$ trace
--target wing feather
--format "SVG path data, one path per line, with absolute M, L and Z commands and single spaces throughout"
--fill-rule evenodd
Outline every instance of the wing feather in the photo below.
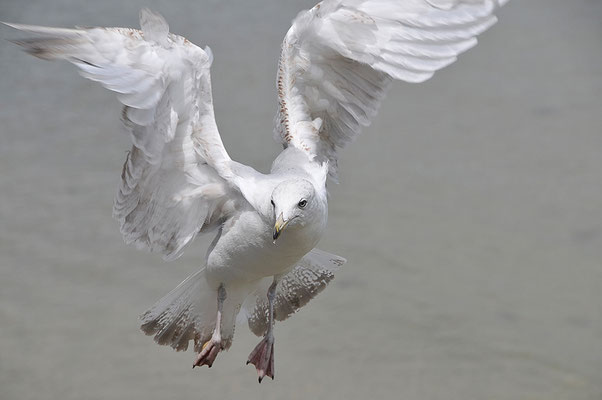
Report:
M 457 56 L 477 44 L 476 37 L 495 23 L 494 11 L 508 0 L 325 0 L 313 8 L 298 15 L 283 42 L 277 81 L 279 106 L 275 122 L 275 139 L 285 146 L 293 146 L 322 161 L 329 160 L 331 178 L 336 179 L 338 151 L 355 138 L 364 126 L 368 126 L 375 115 L 393 78 L 409 82 L 422 82 L 432 77 L 434 73 L 456 61 Z
M 115 93 L 124 107 L 122 117 L 133 145 L 123 166 L 121 183 L 114 203 L 113 216 L 119 220 L 125 242 L 163 254 L 165 259 L 173 259 L 179 256 L 184 246 L 201 231 L 206 232 L 219 225 L 228 215 L 223 206 L 229 202 L 244 201 L 237 190 L 220 176 L 206 158 L 229 160 L 220 138 L 214 118 L 209 70 L 212 60 L 211 50 L 197 47 L 182 37 L 169 33 L 169 28 L 162 16 L 145 9 L 140 13 L 141 30 L 122 28 L 86 28 L 66 29 L 17 24 L 6 24 L 18 29 L 38 36 L 15 41 L 31 54 L 42 59 L 65 59 L 78 67 L 82 76 L 97 82 Z

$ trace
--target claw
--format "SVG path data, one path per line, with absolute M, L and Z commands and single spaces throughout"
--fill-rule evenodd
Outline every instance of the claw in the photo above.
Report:
M 274 341 L 273 336 L 265 336 L 250 354 L 246 364 L 252 363 L 251 364 L 255 365 L 258 375 L 258 382 L 261 383 L 264 377 L 267 376 L 274 379 Z
M 207 365 L 210 369 L 218 354 L 221 349 L 221 340 L 213 338 L 203 344 L 201 351 L 193 364 L 192 369 L 198 366 Z

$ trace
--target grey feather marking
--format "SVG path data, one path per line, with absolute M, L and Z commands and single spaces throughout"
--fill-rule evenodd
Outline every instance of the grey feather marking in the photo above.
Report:
M 303 258 L 296 267 L 283 277 L 278 283 L 274 305 L 274 319 L 282 322 L 296 312 L 319 294 L 334 278 L 334 273 L 347 261 L 340 257 L 315 248 Z M 251 331 L 258 336 L 264 335 L 268 327 L 268 302 L 265 295 L 259 295 L 253 308 L 248 317 L 248 324 Z

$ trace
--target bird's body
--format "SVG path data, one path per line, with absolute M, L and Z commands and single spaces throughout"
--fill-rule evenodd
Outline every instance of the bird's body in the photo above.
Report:
M 295 266 L 300 259 L 317 245 L 326 226 L 327 214 L 327 197 L 324 178 L 315 181 L 315 175 L 311 171 L 322 167 L 294 148 L 284 150 L 276 160 L 269 174 L 255 173 L 253 182 L 246 196 L 256 203 L 256 208 L 249 204 L 236 210 L 234 215 L 223 225 L 217 239 L 207 253 L 207 267 L 208 277 L 215 282 L 253 282 L 268 276 L 280 276 Z M 316 197 L 315 212 L 301 224 L 288 227 L 285 235 L 277 240 L 273 238 L 275 215 L 270 203 L 272 194 L 278 186 L 290 182 L 294 185 L 301 180 L 312 183 L 318 192 Z
M 248 358 L 258 369 L 260 381 L 265 375 L 273 377 L 273 321 L 286 319 L 325 288 L 345 259 L 315 248 L 325 230 L 328 212 L 327 177 L 336 181 L 338 153 L 371 122 L 393 79 L 419 83 L 430 78 L 436 71 L 454 62 L 458 55 L 475 45 L 477 36 L 495 23 L 494 11 L 507 0 L 326 0 L 298 15 L 283 42 L 277 77 L 278 105 L 273 137 L 285 147 L 266 175 L 231 159 L 223 145 L 214 116 L 210 72 L 213 57 L 209 48 L 203 49 L 172 33 L 163 17 L 146 9 L 140 12 L 141 30 L 122 28 L 85 28 L 67 29 L 15 24 L 8 25 L 37 36 L 15 42 L 40 59 L 64 59 L 78 66 L 81 74 L 115 92 L 124 106 L 122 117 L 133 144 L 123 167 L 121 184 L 113 207 L 126 243 L 163 254 L 165 260 L 174 260 L 199 233 L 217 232 L 202 267 L 142 315 L 142 330 L 159 342 L 184 351 L 192 340 L 198 355 L 194 365 L 212 365 L 218 353 L 232 344 L 236 318 L 243 315 L 254 333 L 265 336 Z

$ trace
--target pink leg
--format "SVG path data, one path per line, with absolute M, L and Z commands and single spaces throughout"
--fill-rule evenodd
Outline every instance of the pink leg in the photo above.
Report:
M 269 323 L 267 333 L 261 341 L 250 354 L 247 363 L 255 365 L 258 375 L 258 380 L 260 384 L 266 375 L 273 379 L 274 379 L 274 346 L 273 323 L 273 303 L 275 296 L 277 282 L 275 278 L 267 293 L 269 304 Z
M 221 345 L 221 320 L 223 307 L 223 303 L 226 298 L 226 292 L 223 284 L 218 287 L 218 299 L 216 325 L 211 339 L 203 344 L 202 348 L 195 361 L 192 368 L 199 366 L 207 365 L 210 369 L 219 352 L 222 350 Z

